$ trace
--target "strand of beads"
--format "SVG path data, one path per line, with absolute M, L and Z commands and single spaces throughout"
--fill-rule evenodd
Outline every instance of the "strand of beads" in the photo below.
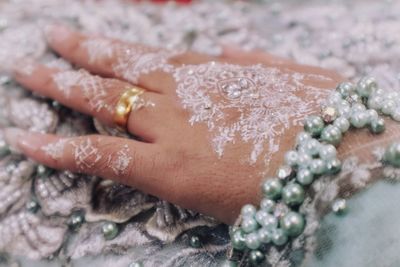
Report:
M 259 211 L 251 204 L 244 205 L 241 211 L 241 220 L 240 227 L 233 228 L 231 234 L 231 244 L 234 251 L 241 251 L 248 252 L 250 264 L 257 265 L 263 262 L 265 257 L 263 252 L 270 246 L 282 246 L 292 239 L 303 233 L 306 223 L 303 215 L 298 211 L 305 198 L 306 187 L 321 175 L 338 173 L 341 169 L 341 163 L 337 156 L 336 148 L 340 143 L 344 134 L 352 128 L 360 128 L 369 127 L 370 131 L 375 134 L 382 133 L 385 129 L 385 122 L 378 114 L 389 115 L 394 119 L 400 121 L 400 109 L 396 108 L 398 99 L 396 93 L 386 94 L 378 86 L 374 78 L 364 77 L 356 85 L 346 82 L 339 84 L 323 106 L 320 115 L 308 116 L 304 121 L 304 131 L 298 134 L 296 138 L 296 148 L 285 153 L 284 164 L 277 169 L 276 176 L 267 178 L 262 185 L 262 190 L 264 197 L 261 202 Z M 236 262 L 228 261 L 227 265 L 236 266 Z

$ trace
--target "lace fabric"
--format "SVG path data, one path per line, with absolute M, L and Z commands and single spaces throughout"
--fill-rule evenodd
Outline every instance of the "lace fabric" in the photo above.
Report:
M 299 62 L 333 68 L 350 78 L 362 75 L 364 71 L 376 77 L 385 88 L 399 88 L 400 81 L 396 72 L 399 68 L 399 3 L 395 1 L 348 3 L 301 4 L 296 8 L 281 2 L 260 4 L 198 2 L 191 6 L 126 5 L 119 1 L 16 0 L 0 2 L 0 126 L 5 127 L 11 125 L 31 130 L 73 136 L 96 132 L 114 135 L 121 135 L 96 123 L 95 131 L 90 119 L 65 109 L 56 103 L 31 95 L 14 84 L 7 75 L 14 61 L 28 56 L 40 60 L 48 65 L 70 70 L 69 64 L 57 58 L 47 50 L 43 35 L 38 24 L 51 20 L 61 20 L 74 25 L 85 31 L 99 33 L 118 39 L 148 44 L 174 50 L 191 49 L 209 54 L 221 53 L 220 43 L 236 44 L 248 49 L 261 49 L 295 59 Z M 4 156 L 0 147 L 0 265 L 10 266 L 15 263 L 24 266 L 69 264 L 73 266 L 127 266 L 134 261 L 142 261 L 147 266 L 217 266 L 226 251 L 228 243 L 228 228 L 209 218 L 173 205 L 131 188 L 95 178 L 63 172 L 41 173 L 37 165 L 16 154 Z M 266 266 L 398 266 L 398 236 L 392 225 L 398 225 L 395 196 L 400 170 L 382 166 L 378 160 L 384 145 L 377 145 L 369 152 L 377 155 L 369 162 L 350 154 L 345 160 L 344 170 L 338 177 L 320 177 L 302 208 L 307 215 L 307 227 L 304 234 L 285 247 L 279 249 L 271 248 L 267 254 Z M 103 219 L 123 224 L 120 235 L 112 241 L 105 241 L 100 233 Z M 330 213 L 332 202 L 339 197 L 349 199 L 349 217 L 339 219 Z M 194 102 L 187 102 L 187 107 L 193 110 L 193 123 L 204 122 L 213 130 L 212 120 L 200 112 Z M 69 218 L 78 212 L 84 212 L 87 221 L 77 232 L 67 226 Z M 229 132 L 236 129 L 226 125 L 227 132 L 215 132 L 217 152 L 223 150 L 224 144 L 229 143 Z M 366 214 L 378 214 L 381 219 L 375 222 L 386 229 L 374 228 L 367 222 L 375 217 L 359 216 L 363 210 L 370 208 Z M 32 199 L 41 204 L 40 213 L 28 212 L 26 206 Z M 200 236 L 203 245 L 199 248 L 189 246 L 191 235 Z M 349 249 L 363 242 L 370 245 L 369 250 L 340 250 L 341 246 Z M 380 240 L 369 236 L 371 232 L 380 234 Z M 57 157 L 57 145 L 49 150 Z M 223 93 L 229 99 L 235 91 Z M 126 77 L 133 80 L 138 79 L 136 75 Z M 229 70 L 237 71 L 234 66 L 228 66 Z M 358 216 L 365 221 L 351 219 Z M 373 200 L 380 205 L 369 205 Z M 93 61 L 100 55 L 93 54 Z

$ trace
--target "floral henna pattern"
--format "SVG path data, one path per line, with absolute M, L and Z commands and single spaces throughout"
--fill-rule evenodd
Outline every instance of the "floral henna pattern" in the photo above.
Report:
M 171 73 L 174 69 L 173 65 L 168 62 L 168 59 L 180 53 L 176 51 L 170 51 L 137 44 L 128 45 L 111 41 L 111 40 L 101 38 L 93 39 L 87 41 L 82 44 L 88 51 L 90 62 L 94 63 L 105 59 L 114 58 L 115 63 L 111 66 L 116 75 L 125 79 L 137 85 L 140 75 L 149 73 L 157 70 L 161 70 L 165 72 Z
M 55 160 L 61 159 L 64 153 L 64 149 L 66 144 L 67 144 L 67 140 L 63 139 L 61 139 L 54 143 L 50 143 L 46 145 L 41 148 L 46 154 L 48 156 Z
M 113 108 L 106 102 L 107 93 L 106 89 L 107 85 L 107 80 L 101 80 L 98 76 L 94 76 L 90 75 L 87 71 L 83 70 L 77 71 L 69 71 L 59 72 L 53 75 L 53 79 L 56 84 L 58 89 L 68 98 L 71 94 L 71 92 L 74 86 L 79 86 L 82 90 L 83 95 L 88 101 L 90 107 L 97 112 L 98 112 L 104 109 L 110 112 L 113 112 Z
M 216 153 L 221 157 L 227 144 L 234 143 L 237 138 L 241 138 L 245 142 L 250 142 L 254 145 L 249 157 L 251 163 L 255 163 L 264 152 L 265 160 L 267 164 L 272 155 L 279 150 L 279 138 L 286 130 L 295 125 L 300 125 L 300 120 L 308 114 L 313 113 L 320 102 L 328 92 L 320 89 L 304 85 L 303 80 L 307 78 L 305 74 L 293 73 L 284 73 L 275 68 L 268 68 L 258 65 L 244 67 L 242 66 L 212 62 L 207 64 L 182 66 L 176 70 L 174 75 L 177 85 L 177 94 L 185 108 L 191 111 L 190 124 L 201 123 L 206 123 L 213 136 L 212 142 Z
M 71 144 L 74 148 L 74 152 L 73 152 L 76 165 L 79 169 L 88 169 L 93 168 L 96 164 L 96 163 L 100 161 L 102 157 L 99 153 L 99 150 L 93 145 L 92 140 L 88 138 L 80 143 L 71 142 Z
M 133 158 L 130 154 L 130 151 L 128 145 L 124 145 L 124 147 L 119 151 L 113 154 L 114 155 L 109 155 L 108 160 L 107 159 L 108 164 L 116 175 L 120 175 L 124 174 L 127 170 Z

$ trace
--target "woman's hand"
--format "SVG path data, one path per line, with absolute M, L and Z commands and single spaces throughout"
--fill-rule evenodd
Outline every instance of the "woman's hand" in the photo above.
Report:
M 62 26 L 53 26 L 45 29 L 50 46 L 64 58 L 87 71 L 61 70 L 30 62 L 17 65 L 14 76 L 21 85 L 41 95 L 54 99 L 66 106 L 94 117 L 104 124 L 113 125 L 114 110 L 119 99 L 126 89 L 135 84 L 146 91 L 141 97 L 140 107 L 131 112 L 127 126 L 128 132 L 139 138 L 131 139 L 99 135 L 66 137 L 9 129 L 5 131 L 6 140 L 14 147 L 36 161 L 56 169 L 66 169 L 110 179 L 132 186 L 186 208 L 192 209 L 214 217 L 226 223 L 232 223 L 237 216 L 242 205 L 248 203 L 257 203 L 260 198 L 259 185 L 264 176 L 272 175 L 283 159 L 283 153 L 292 147 L 296 133 L 301 129 L 301 121 L 305 116 L 319 111 L 319 104 L 325 97 L 330 89 L 343 79 L 333 72 L 313 67 L 299 65 L 292 62 L 259 52 L 247 53 L 230 48 L 219 58 L 189 52 L 183 53 L 154 49 L 149 47 L 80 34 Z

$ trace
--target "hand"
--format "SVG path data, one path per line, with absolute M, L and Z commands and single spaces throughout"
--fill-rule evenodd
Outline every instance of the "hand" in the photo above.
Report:
M 66 106 L 92 116 L 107 125 L 113 125 L 114 108 L 123 92 L 134 84 L 144 89 L 140 107 L 131 112 L 127 126 L 128 132 L 139 138 L 131 139 L 99 135 L 64 138 L 60 136 L 9 129 L 5 131 L 6 140 L 14 147 L 36 161 L 56 169 L 66 169 L 114 180 L 132 186 L 186 208 L 195 210 L 214 217 L 226 223 L 233 223 L 243 204 L 260 202 L 259 186 L 263 178 L 273 174 L 282 161 L 283 153 L 293 146 L 294 137 L 301 128 L 301 121 L 305 115 L 319 112 L 319 103 L 343 78 L 333 72 L 314 67 L 304 66 L 259 52 L 248 53 L 229 48 L 220 58 L 190 52 L 179 53 L 82 34 L 61 26 L 53 26 L 46 29 L 49 45 L 64 58 L 87 71 L 61 70 L 32 62 L 16 65 L 15 78 L 23 86 L 39 94 L 56 100 Z

